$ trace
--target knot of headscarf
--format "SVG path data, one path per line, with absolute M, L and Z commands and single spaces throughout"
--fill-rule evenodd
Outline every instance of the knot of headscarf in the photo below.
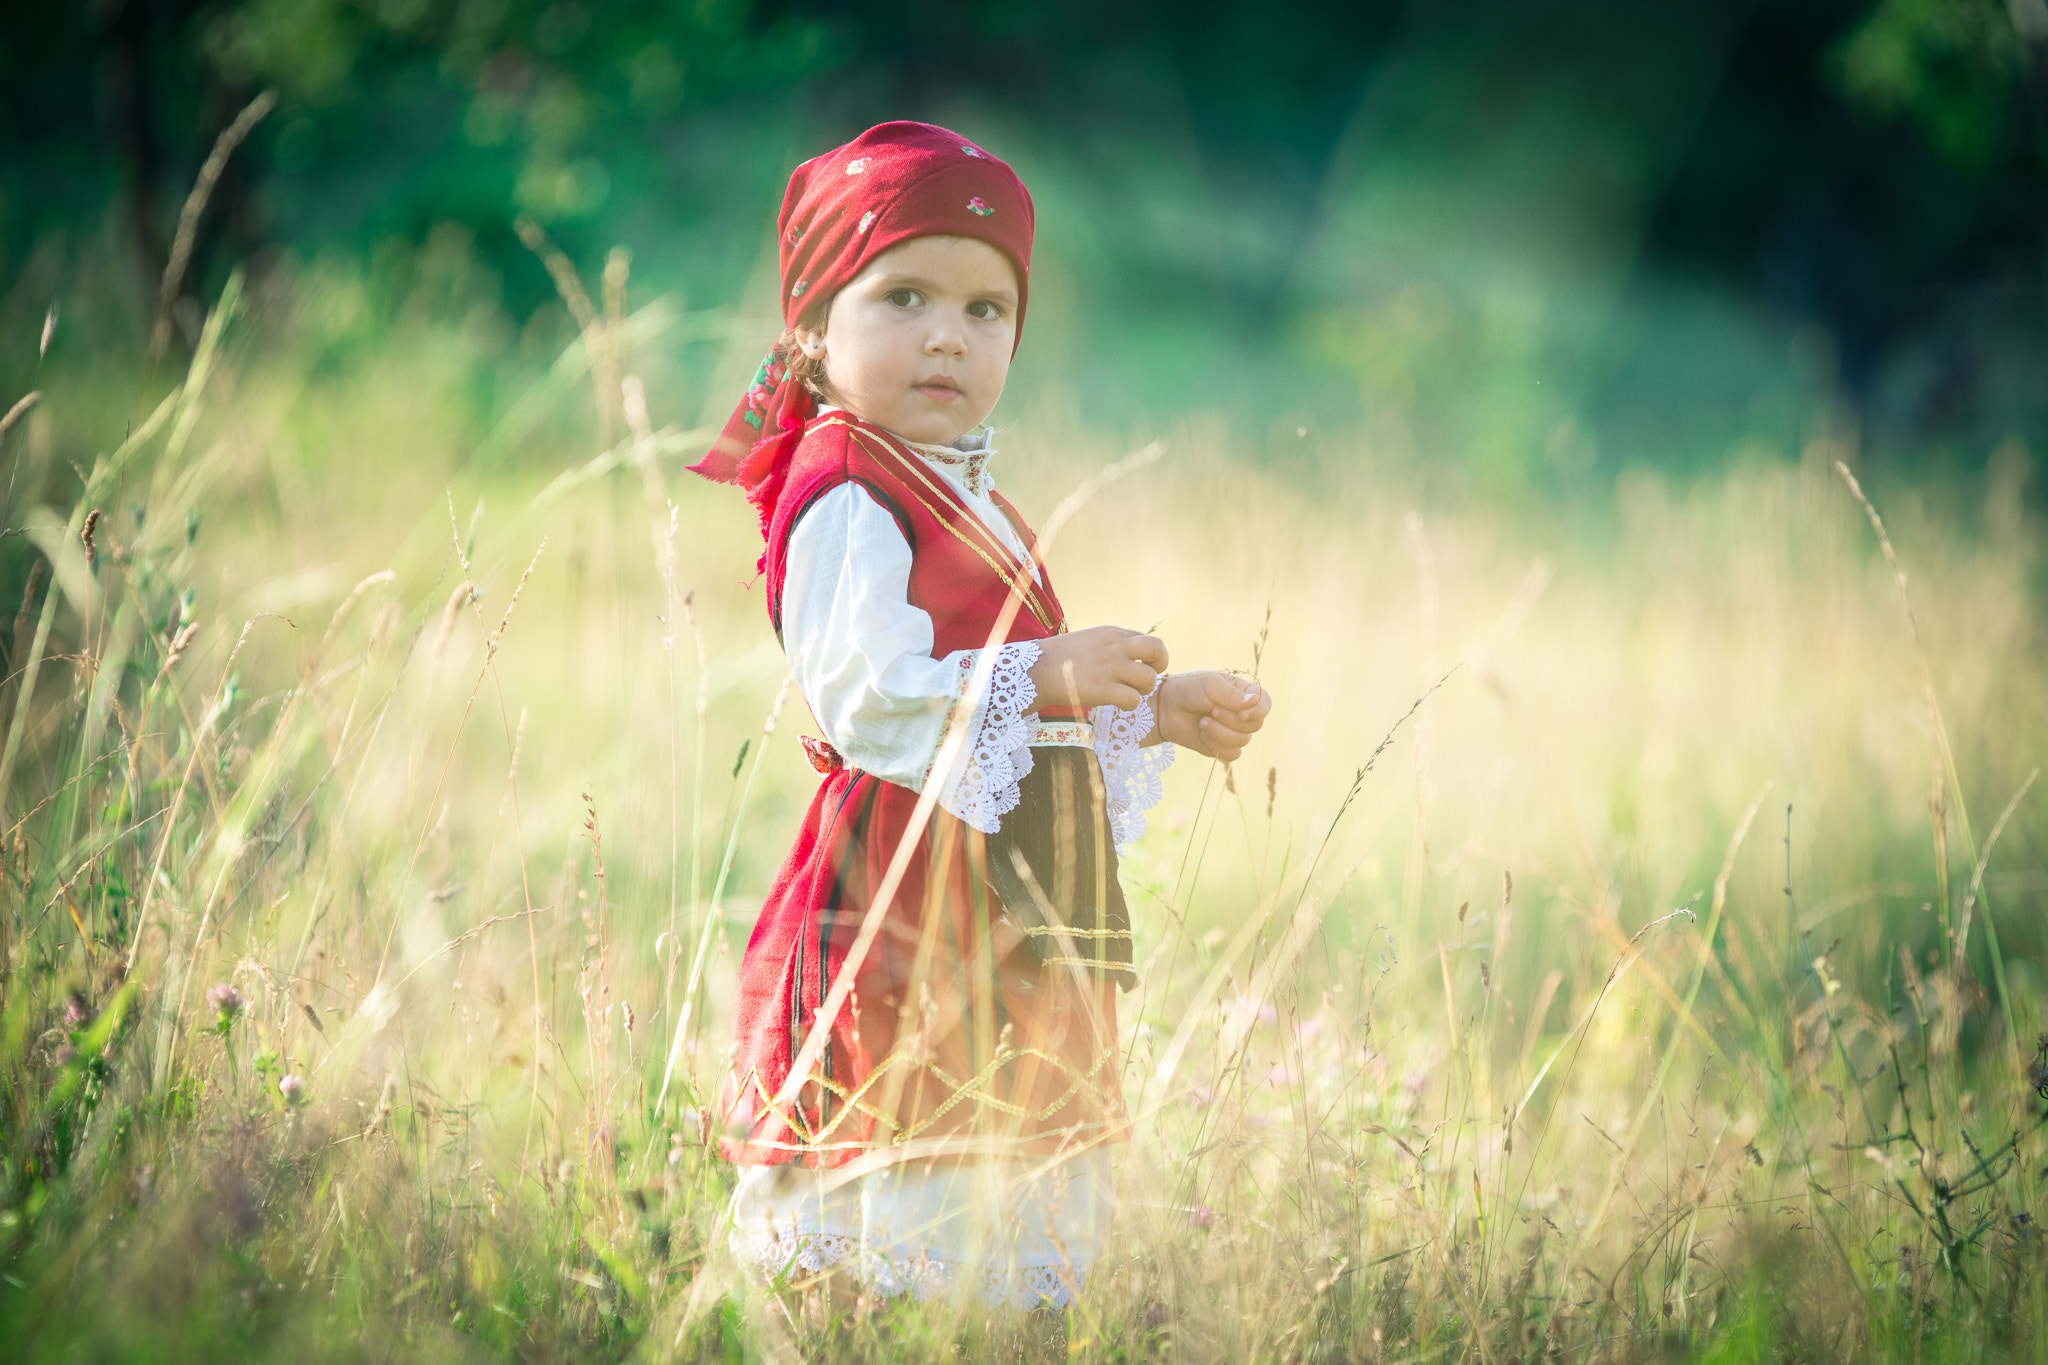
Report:
M 977 238 L 1003 252 L 1016 268 L 1019 291 L 1016 329 L 1022 335 L 1035 214 L 1030 194 L 1011 167 L 954 132 L 933 125 L 901 121 L 874 126 L 846 145 L 805 162 L 793 173 L 777 220 L 782 307 L 786 328 L 795 328 L 808 310 L 836 295 L 884 251 L 918 236 L 947 235 Z M 819 401 L 791 372 L 791 354 L 777 341 L 719 436 L 692 472 L 741 486 L 759 514 L 765 535 L 796 447 Z

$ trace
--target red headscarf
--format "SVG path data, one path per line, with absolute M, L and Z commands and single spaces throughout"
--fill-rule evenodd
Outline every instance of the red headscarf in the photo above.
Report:
M 1017 330 L 1022 333 L 1035 214 L 1030 194 L 1010 166 L 959 135 L 934 125 L 900 121 L 876 125 L 849 143 L 800 165 L 791 177 L 778 220 L 783 312 L 790 329 L 819 300 L 829 300 L 861 273 L 877 255 L 911 238 L 949 234 L 981 240 L 1003 252 L 1015 266 L 1019 289 Z M 788 356 L 780 343 L 765 358 L 744 398 L 694 473 L 740 485 L 768 525 L 791 456 L 817 406 L 817 399 L 788 373 Z

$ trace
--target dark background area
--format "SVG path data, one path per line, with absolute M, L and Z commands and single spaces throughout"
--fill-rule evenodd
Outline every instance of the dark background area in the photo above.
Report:
M 467 231 L 514 323 L 554 305 L 554 289 L 511 230 L 528 213 L 593 277 L 613 243 L 633 248 L 636 293 L 662 289 L 714 309 L 743 303 L 789 166 L 877 120 L 909 116 L 955 123 L 1017 163 L 1039 196 L 1051 295 L 1019 378 L 1073 397 L 1085 418 L 1137 424 L 1190 408 L 1219 411 L 1248 430 L 1351 422 L 1402 449 L 1459 460 L 1507 488 L 1654 462 L 1680 467 L 1717 460 L 1750 439 L 1794 447 L 1820 410 L 1854 419 L 1870 460 L 1969 468 L 2015 436 L 2037 447 L 2048 432 L 2048 81 L 2048 7 L 2040 0 L 1796 0 L 1255 6 L 1198 3 L 988 5 L 622 0 L 97 0 L 16 9 L 0 56 L 0 262 L 13 282 L 38 250 L 98 260 L 149 314 L 183 199 L 216 134 L 263 88 L 282 100 L 235 157 L 203 220 L 188 291 L 202 307 L 234 262 L 355 261 L 376 288 L 379 254 L 453 222 Z

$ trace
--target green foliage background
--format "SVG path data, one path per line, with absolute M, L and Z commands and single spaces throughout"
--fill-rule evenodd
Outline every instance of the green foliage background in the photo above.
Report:
M 259 88 L 283 100 L 235 160 L 202 226 L 193 302 L 212 297 L 232 262 L 316 259 L 357 273 L 388 307 L 436 228 L 458 225 L 491 275 L 483 296 L 515 330 L 556 305 L 550 284 L 510 231 L 520 212 L 546 224 L 588 274 L 617 243 L 634 252 L 636 288 L 758 313 L 768 224 L 789 165 L 876 120 L 908 116 L 957 122 L 1020 165 L 1042 201 L 1043 292 L 1015 394 L 1072 399 L 1085 420 L 1134 425 L 1214 413 L 1251 439 L 1274 427 L 1366 426 L 1419 458 L 1454 464 L 1497 492 L 1590 491 L 1634 463 L 1697 467 L 1753 440 L 1789 450 L 1816 403 L 1847 407 L 1877 459 L 1975 467 L 2002 438 L 2042 439 L 2048 258 L 2048 10 L 2037 0 L 1815 0 L 1306 5 L 751 3 L 746 0 L 110 0 L 24 12 L 0 52 L 0 259 L 17 289 L 56 291 L 34 262 L 111 244 L 145 300 L 167 254 L 178 205 L 213 137 Z M 726 396 L 698 393 L 685 420 L 703 420 Z M 28 359 L 19 343 L 0 356 L 10 380 Z

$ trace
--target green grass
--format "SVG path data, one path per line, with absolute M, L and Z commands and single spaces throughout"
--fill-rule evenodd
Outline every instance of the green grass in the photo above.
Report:
M 1359 437 L 1284 434 L 1250 453 L 1196 420 L 1165 432 L 1165 458 L 1102 491 L 1052 552 L 1072 618 L 1158 626 L 1180 663 L 1255 667 L 1279 700 L 1272 727 L 1232 775 L 1184 757 L 1128 870 L 1144 983 L 1124 1009 L 1135 1139 L 1119 1153 L 1117 1234 L 1066 1325 L 1073 1360 L 2034 1360 L 2048 1298 L 2041 1206 L 2048 823 L 2030 781 L 2048 733 L 2034 518 L 2011 510 L 2024 453 L 2007 451 L 1987 487 L 1880 480 L 1870 491 L 1906 571 L 1913 616 L 1838 462 L 1858 455 L 1825 413 L 1803 451 L 1750 452 L 1689 483 L 1632 470 L 1599 505 L 1475 500 L 1444 465 L 1395 466 Z M 397 295 L 371 297 L 338 266 L 288 266 L 218 305 L 191 361 L 151 368 L 120 339 L 118 297 L 80 282 L 83 343 L 54 349 L 40 404 L 12 432 L 4 611 L 15 613 L 5 688 L 0 1351 L 8 1359 L 904 1359 L 1006 1351 L 1016 1327 L 942 1305 L 879 1304 L 821 1327 L 748 1290 L 717 1232 L 732 1174 L 701 1145 L 745 929 L 815 781 L 794 740 L 807 726 L 759 607 L 753 521 L 736 496 L 685 476 L 681 456 L 757 340 L 741 322 L 621 308 L 594 405 L 583 344 L 542 319 L 519 335 L 430 260 Z M 1007 400 L 1001 478 L 1036 518 L 1126 446 L 1025 393 Z M 33 337 L 41 310 L 0 316 L 0 332 Z M 620 399 L 619 377 L 638 375 L 652 418 Z M 245 1002 L 227 1019 L 207 999 L 218 982 Z

